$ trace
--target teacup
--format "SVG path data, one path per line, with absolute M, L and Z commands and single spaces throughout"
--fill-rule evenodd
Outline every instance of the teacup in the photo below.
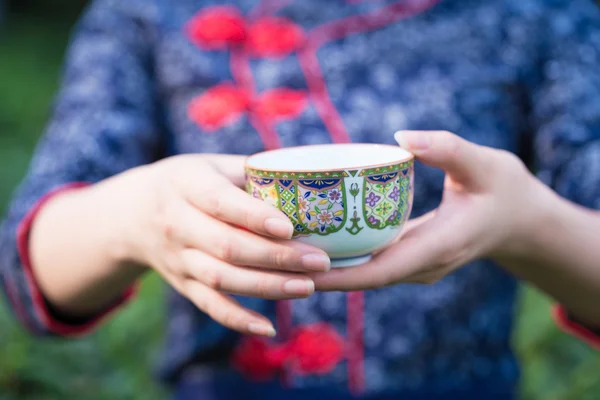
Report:
M 294 225 L 294 238 L 324 250 L 331 258 L 333 267 L 346 267 L 358 265 L 368 262 L 374 253 L 391 243 L 400 233 L 411 212 L 413 199 L 414 159 L 412 154 L 398 146 L 371 144 L 327 144 L 295 147 L 262 152 L 248 157 L 246 163 L 246 188 L 248 193 L 274 206 L 287 215 Z

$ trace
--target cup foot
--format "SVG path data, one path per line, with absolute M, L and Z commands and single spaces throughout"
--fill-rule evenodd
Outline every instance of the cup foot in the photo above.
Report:
M 372 254 L 362 256 L 345 258 L 331 259 L 331 268 L 341 268 L 357 266 L 369 262 L 372 258 Z

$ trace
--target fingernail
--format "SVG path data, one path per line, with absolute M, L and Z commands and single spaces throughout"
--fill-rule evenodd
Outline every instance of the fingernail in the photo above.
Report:
M 425 132 L 413 131 L 399 131 L 394 134 L 395 139 L 401 147 L 406 149 L 410 151 L 415 151 L 424 150 L 429 147 L 429 136 Z
M 302 257 L 302 265 L 306 268 L 313 271 L 320 272 L 326 272 L 330 270 L 331 264 L 330 259 L 327 255 L 316 253 L 312 254 L 307 254 Z
M 264 336 L 273 337 L 276 335 L 276 331 L 273 327 L 266 324 L 260 323 L 249 323 L 247 328 L 250 333 L 257 335 Z
M 309 280 L 292 279 L 284 283 L 283 290 L 286 294 L 294 296 L 305 296 L 309 295 L 313 293 L 315 288 L 314 286 L 314 282 Z
M 292 237 L 293 231 L 293 227 L 290 221 L 279 218 L 270 218 L 265 221 L 264 226 L 266 231 L 270 234 L 274 236 L 288 239 Z

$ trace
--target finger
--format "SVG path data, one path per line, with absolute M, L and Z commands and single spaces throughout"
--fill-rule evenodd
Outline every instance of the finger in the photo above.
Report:
M 444 131 L 400 131 L 395 134 L 395 138 L 401 147 L 413 153 L 422 163 L 444 170 L 453 180 L 461 183 L 479 186 L 485 184 L 486 178 L 487 153 L 486 148 L 467 141 L 454 134 Z
M 249 266 L 287 271 L 304 272 L 308 271 L 319 272 L 328 271 L 330 267 L 330 259 L 324 251 L 297 241 L 285 240 L 272 240 L 248 231 L 239 229 L 206 215 L 189 205 L 183 205 L 176 229 L 179 239 L 185 246 L 192 247 L 207 253 L 214 257 L 231 264 Z
M 406 277 L 403 281 L 405 283 L 411 283 L 431 285 L 438 282 L 449 273 L 451 272 L 448 268 L 443 268 L 435 271 L 420 273 Z
M 416 218 L 411 219 L 407 222 L 405 227 L 403 228 L 401 233 L 394 238 L 392 242 L 385 247 L 377 251 L 373 252 L 373 256 L 379 254 L 383 252 L 390 247 L 401 241 L 404 236 L 405 236 L 412 230 L 433 218 L 437 210 L 435 210 Z
M 321 273 L 311 275 L 315 283 L 316 289 L 322 291 L 330 291 L 339 290 L 343 291 L 372 289 L 410 280 L 411 276 L 453 266 L 466 260 L 469 256 L 465 251 L 466 247 L 462 245 L 465 235 L 456 228 L 456 223 L 439 217 L 435 217 L 410 231 L 395 245 L 390 247 L 375 257 L 371 262 L 361 266 L 343 269 L 335 269 L 325 274 Z
M 285 273 L 234 266 L 196 250 L 187 249 L 182 252 L 182 260 L 188 274 L 212 289 L 238 295 L 276 300 L 283 299 L 304 298 L 308 297 L 314 293 L 314 282 L 306 275 Z
M 230 155 L 222 155 L 205 155 L 205 157 L 214 168 L 228 180 L 238 187 L 243 188 L 245 185 L 245 177 L 244 164 L 247 157 L 246 156 Z
M 276 333 L 272 323 L 265 317 L 243 307 L 233 299 L 226 295 L 209 288 L 201 283 L 190 279 L 184 282 L 185 294 L 197 307 L 219 323 L 231 329 L 242 333 L 273 337 Z
M 416 218 L 411 219 L 407 222 L 405 227 L 403 229 L 402 233 L 400 237 L 406 236 L 409 232 L 429 221 L 435 217 L 437 209 L 429 212 Z
M 190 188 L 189 201 L 197 208 L 219 220 L 243 227 L 259 234 L 284 239 L 291 239 L 293 232 L 293 226 L 290 220 L 281 211 L 266 203 L 249 195 L 223 177 L 217 177 L 211 183 L 211 189 L 199 188 Z

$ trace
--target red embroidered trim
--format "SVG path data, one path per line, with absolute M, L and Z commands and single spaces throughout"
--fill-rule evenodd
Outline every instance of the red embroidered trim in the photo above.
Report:
M 252 76 L 249 63 L 249 57 L 246 53 L 245 49 L 241 48 L 232 50 L 231 57 L 231 72 L 235 79 L 251 96 L 255 96 L 254 82 Z M 254 113 L 249 113 L 249 122 L 257 131 L 266 150 L 270 150 L 280 148 L 281 144 L 278 135 L 271 122 L 263 119 L 258 115 Z
M 307 104 L 304 98 L 290 89 L 281 88 L 265 94 L 256 99 L 254 84 L 249 65 L 249 56 L 264 57 L 283 57 L 298 49 L 304 43 L 304 34 L 302 28 L 285 18 L 269 17 L 259 19 L 252 24 L 248 23 L 236 8 L 229 6 L 222 7 L 209 7 L 197 13 L 187 25 L 187 34 L 191 41 L 203 49 L 218 50 L 231 49 L 231 72 L 238 84 L 221 84 L 208 89 L 205 93 L 193 99 L 188 106 L 188 117 L 206 132 L 212 132 L 235 122 L 244 112 L 248 112 L 249 120 L 261 137 L 266 149 L 280 148 L 280 141 L 273 126 L 278 120 L 295 117 L 300 114 Z M 277 106 L 273 104 L 274 97 L 283 103 Z M 251 108 L 252 103 L 257 103 Z
M 307 96 L 304 91 L 281 88 L 276 88 L 261 93 L 253 105 L 253 111 L 265 120 L 272 121 L 277 121 L 285 119 L 292 119 L 296 118 L 303 112 L 307 105 Z
M 325 23 L 310 31 L 308 35 L 308 41 L 311 47 L 315 49 L 320 47 L 327 43 L 344 38 L 353 34 L 362 33 L 382 28 L 404 19 L 412 17 L 430 9 L 443 0 L 427 0 L 414 2 L 408 1 L 402 1 L 383 6 L 373 11 L 366 14 L 358 14 Z
M 298 53 L 298 60 L 304 74 L 312 101 L 334 143 L 349 143 L 351 140 L 343 121 L 336 108 L 333 104 L 329 95 L 324 77 L 321 72 L 317 56 L 316 47 L 307 47 Z
M 411 17 L 432 7 L 442 0 L 429 0 L 416 4 L 409 2 L 401 2 L 382 7 L 366 15 L 359 14 L 323 24 L 309 32 L 306 46 L 298 55 L 299 61 L 306 78 L 311 97 L 320 116 L 331 135 L 334 142 L 340 143 L 349 142 L 350 138 L 342 119 L 332 102 L 328 92 L 324 77 L 321 71 L 317 57 L 317 49 L 327 43 L 353 34 L 365 32 L 381 28 L 405 18 Z
M 234 352 L 232 361 L 234 366 L 242 373 L 253 380 L 267 380 L 272 378 L 286 367 L 300 375 L 322 375 L 330 373 L 342 359 L 344 354 L 344 343 L 342 338 L 329 324 L 321 323 L 299 328 L 293 333 L 289 340 L 281 344 L 276 344 L 263 338 L 253 337 L 246 337 Z
M 193 99 L 189 105 L 188 110 L 188 115 L 190 119 L 196 123 L 206 131 L 211 132 L 223 127 L 236 121 L 243 113 L 249 109 L 250 101 L 248 93 L 244 90 L 230 83 L 225 83 L 210 88 L 203 94 Z
M 292 338 L 289 349 L 290 354 L 287 362 L 289 362 L 292 370 L 300 375 L 324 375 L 330 373 L 342 359 L 344 355 L 344 343 L 341 337 L 332 326 L 326 323 L 320 323 L 299 328 Z
M 234 7 L 228 6 L 216 6 L 204 9 L 195 15 L 189 22 L 186 29 L 189 37 L 193 43 L 206 50 L 223 50 L 235 45 L 239 45 L 244 43 L 247 37 L 247 32 L 245 20 L 238 10 Z
M 351 345 L 348 350 L 348 361 L 347 365 L 348 373 L 349 389 L 353 395 L 359 395 L 364 392 L 365 385 L 364 376 L 364 292 L 358 291 L 356 292 L 349 292 L 347 295 L 347 331 L 348 340 Z
M 281 300 L 277 302 L 276 306 L 277 322 L 277 328 L 278 338 L 284 341 L 289 340 L 292 335 L 292 327 L 293 323 L 292 318 L 292 300 Z
M 600 350 L 600 336 L 596 333 L 581 325 L 571 320 L 563 306 L 557 305 L 552 308 L 552 315 L 558 327 L 565 332 L 581 340 L 596 350 Z
M 301 27 L 284 18 L 272 17 L 267 17 L 258 20 L 249 28 L 247 46 L 251 54 L 256 57 L 284 57 L 300 48 L 304 42 L 305 38 L 304 33 Z
M 282 367 L 284 360 L 283 348 L 274 349 L 272 345 L 265 340 L 257 337 L 247 337 L 238 345 L 234 351 L 232 359 L 232 363 L 239 371 L 252 380 L 257 381 L 266 381 L 274 377 Z
M 291 336 L 293 323 L 292 318 L 292 300 L 281 300 L 276 302 L 276 323 L 278 335 L 278 339 L 284 342 L 289 341 Z M 284 366 L 279 372 L 280 381 L 283 387 L 288 387 L 290 384 L 292 376 L 291 371 L 288 371 Z
M 99 322 L 133 296 L 135 292 L 135 287 L 131 288 L 124 293 L 121 299 L 106 310 L 83 324 L 79 325 L 69 325 L 55 319 L 49 311 L 42 293 L 35 278 L 31 265 L 29 250 L 29 234 L 35 218 L 44 205 L 52 198 L 56 195 L 88 186 L 88 183 L 81 182 L 77 182 L 62 186 L 50 192 L 41 198 L 21 221 L 17 230 L 17 246 L 28 288 L 33 304 L 35 313 L 41 323 L 45 326 L 48 331 L 62 336 L 73 337 L 82 335 L 90 331 L 97 326 Z

